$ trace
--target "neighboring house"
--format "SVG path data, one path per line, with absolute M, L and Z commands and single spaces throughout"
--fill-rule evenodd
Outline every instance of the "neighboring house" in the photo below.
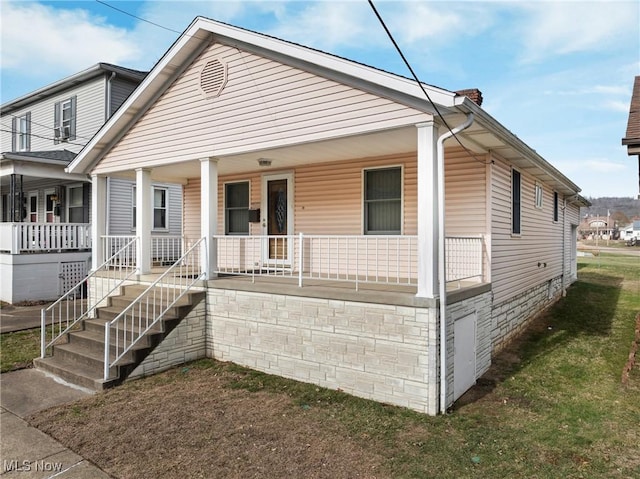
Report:
M 634 221 L 628 225 L 621 229 L 621 234 L 620 239 L 625 241 L 634 238 L 640 239 L 640 220 Z
M 630 106 L 626 134 L 624 138 L 622 138 L 622 144 L 627 147 L 627 151 L 629 156 L 637 155 L 638 163 L 638 189 L 638 198 L 640 201 L 640 76 L 635 77 Z
M 183 235 L 196 244 L 171 270 L 174 278 L 204 278 L 192 287 L 206 292 L 206 302 L 198 305 L 132 374 L 148 374 L 186 360 L 207 356 L 432 414 L 443 412 L 489 368 L 492 356 L 535 315 L 561 297 L 577 276 L 576 245 L 580 206 L 588 206 L 578 187 L 484 110 L 468 96 L 423 84 L 434 105 L 412 80 L 276 38 L 198 17 L 161 59 L 147 77 L 69 166 L 70 174 L 92 175 L 94 242 L 109 241 L 101 226 L 109 213 L 103 201 L 109 176 L 133 178 L 143 201 L 155 178 L 184 184 Z M 136 269 L 144 286 L 153 278 L 147 227 L 137 232 Z M 137 223 L 149 225 L 154 213 L 149 201 L 138 202 Z M 122 313 L 127 322 L 137 324 L 138 301 Z M 107 339 L 124 335 L 117 317 L 107 329 Z M 94 248 L 94 270 L 105 258 L 105 248 Z M 89 281 L 94 292 L 106 280 L 95 274 Z M 463 147 L 450 134 L 442 119 L 455 130 Z M 99 294 L 92 295 L 92 304 L 107 303 Z M 107 379 L 114 363 L 111 357 L 104 367 Z
M 610 216 L 587 216 L 581 221 L 578 230 L 580 237 L 584 239 L 589 239 L 597 237 L 602 238 L 613 234 L 615 227 L 615 223 Z
M 145 77 L 147 73 L 100 62 L 88 69 L 4 104 L 0 108 L 2 124 L 0 186 L 1 190 L 0 257 L 0 273 L 2 284 L 0 300 L 11 303 L 26 301 L 55 299 L 86 276 L 91 254 L 90 213 L 91 185 L 89 175 L 64 172 L 68 164 Z M 129 234 L 133 231 L 131 195 L 133 186 L 129 180 L 111 178 L 107 198 L 114 200 L 107 225 L 111 234 Z M 161 234 L 181 234 L 181 186 L 158 185 L 161 197 L 171 191 L 173 196 L 157 199 L 171 215 L 159 220 Z

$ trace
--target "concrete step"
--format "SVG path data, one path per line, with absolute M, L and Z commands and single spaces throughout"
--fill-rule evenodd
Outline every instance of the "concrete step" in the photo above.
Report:
M 96 391 L 100 391 L 116 385 L 119 382 L 115 380 L 104 381 L 102 373 L 98 374 L 93 370 L 80 364 L 73 362 L 69 362 L 58 357 L 52 356 L 50 357 L 34 359 L 34 366 L 37 368 L 59 377 L 68 382 L 82 387 Z

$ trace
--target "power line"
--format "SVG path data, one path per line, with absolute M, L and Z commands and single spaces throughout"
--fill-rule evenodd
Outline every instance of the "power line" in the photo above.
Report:
M 55 130 L 55 127 L 48 126 L 44 124 L 37 122 L 32 119 L 30 119 L 30 123 L 37 125 L 49 130 Z M 81 135 L 76 134 L 75 136 L 78 138 L 84 139 L 89 141 L 91 138 L 81 136 Z M 9 115 L 16 118 L 21 118 L 25 116 L 23 115 L 17 115 L 10 113 L 7 114 Z
M 182 32 L 175 30 L 153 22 L 120 9 L 103 1 L 99 0 L 94 0 L 98 3 L 124 14 L 155 26 L 174 33 L 182 34 Z
M 490 163 L 476 157 L 474 153 L 464 146 L 456 134 L 452 130 L 439 110 L 437 106 L 432 100 L 430 96 L 408 61 L 401 49 L 395 40 L 392 34 L 379 13 L 372 0 L 367 0 L 372 9 L 394 46 L 396 50 L 409 70 L 418 85 L 442 122 L 452 134 L 452 135 L 463 149 L 475 160 L 485 165 Z
M 55 141 L 57 139 L 53 137 L 48 137 L 32 133 L 28 135 L 42 139 Z M 69 141 L 59 139 L 57 140 L 61 143 L 78 146 L 83 147 L 85 146 L 85 144 L 77 143 Z M 7 127 L 8 126 L 4 125 L 1 126 L 5 128 L 0 129 L 0 131 L 9 133 L 13 134 L 15 133 L 12 129 Z

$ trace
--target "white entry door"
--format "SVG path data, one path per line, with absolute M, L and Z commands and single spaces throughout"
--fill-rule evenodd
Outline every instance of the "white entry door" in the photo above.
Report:
M 454 401 L 458 398 L 472 386 L 476 383 L 475 375 L 476 365 L 476 314 L 473 313 L 455 321 L 454 326 Z
M 293 175 L 289 173 L 282 174 L 264 175 L 262 181 L 262 234 L 267 237 L 263 246 L 263 264 L 269 266 L 290 266 L 292 262 L 292 254 L 293 242 L 287 238 L 293 234 Z

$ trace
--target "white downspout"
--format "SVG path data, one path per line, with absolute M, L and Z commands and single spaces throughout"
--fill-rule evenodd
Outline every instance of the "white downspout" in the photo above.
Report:
M 437 163 L 438 213 L 438 269 L 440 332 L 440 413 L 446 413 L 447 373 L 447 350 L 446 303 L 446 279 L 445 256 L 445 226 L 444 217 L 445 205 L 444 201 L 445 197 L 444 166 L 444 148 L 443 144 L 445 140 L 470 126 L 474 122 L 474 117 L 473 113 L 468 113 L 467 119 L 464 123 L 441 135 L 437 141 Z

